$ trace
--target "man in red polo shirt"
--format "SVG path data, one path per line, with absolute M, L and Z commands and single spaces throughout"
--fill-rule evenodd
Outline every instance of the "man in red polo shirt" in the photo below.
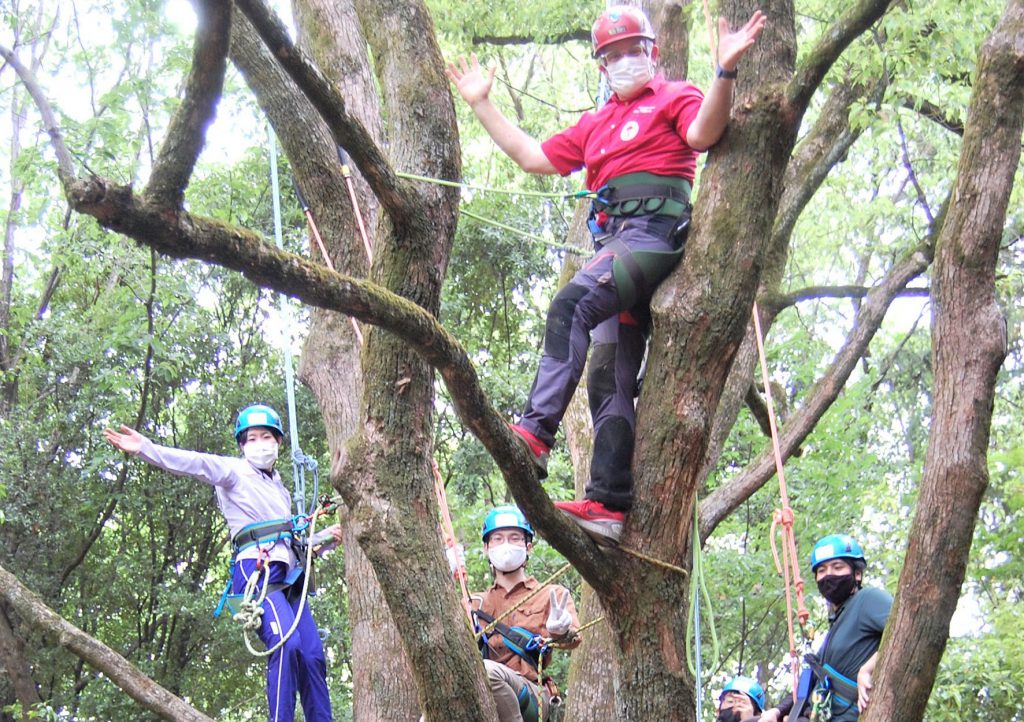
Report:
M 557 294 L 549 308 L 542 359 L 521 420 L 511 427 L 526 443 L 544 479 L 548 454 L 564 412 L 579 382 L 593 335 L 594 353 L 587 385 L 595 433 L 591 475 L 584 500 L 555 504 L 599 541 L 617 541 L 632 500 L 632 459 L 634 440 L 634 400 L 649 318 L 648 303 L 655 288 L 681 258 L 690 209 L 689 194 L 695 174 L 697 155 L 718 141 L 728 123 L 737 64 L 761 33 L 767 19 L 759 10 L 736 32 L 720 18 L 717 74 L 706 96 L 690 82 L 670 82 L 656 72 L 658 50 L 650 21 L 638 7 L 618 6 L 606 10 L 592 26 L 594 54 L 613 94 L 601 109 L 584 114 L 575 125 L 540 143 L 509 121 L 489 98 L 496 66 L 483 73 L 476 56 L 448 64 L 448 76 L 497 145 L 526 172 L 566 175 L 586 166 L 587 188 L 596 194 L 591 229 L 595 234 L 596 255 Z

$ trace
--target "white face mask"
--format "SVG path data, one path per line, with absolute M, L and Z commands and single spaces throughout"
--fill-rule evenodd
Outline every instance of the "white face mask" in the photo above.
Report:
M 253 466 L 259 469 L 268 471 L 272 468 L 278 457 L 279 446 L 276 441 L 253 441 L 243 445 L 243 455 Z
M 488 548 L 488 557 L 492 565 L 499 571 L 508 573 L 517 570 L 525 564 L 527 559 L 527 551 L 525 547 L 506 543 Z
M 650 59 L 646 53 L 636 56 L 625 56 L 609 64 L 606 69 L 610 89 L 622 99 L 629 99 L 645 84 L 653 78 L 654 70 Z

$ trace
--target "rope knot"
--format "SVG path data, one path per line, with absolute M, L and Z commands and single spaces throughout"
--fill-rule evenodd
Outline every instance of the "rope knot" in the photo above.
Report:
M 793 511 L 791 507 L 787 506 L 782 509 L 776 509 L 773 513 L 773 520 L 775 524 L 781 524 L 788 529 L 792 529 L 795 519 Z

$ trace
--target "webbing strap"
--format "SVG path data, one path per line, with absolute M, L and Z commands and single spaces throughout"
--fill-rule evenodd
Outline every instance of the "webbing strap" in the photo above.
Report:
M 232 540 L 232 546 L 234 554 L 255 544 L 261 544 L 288 538 L 293 538 L 294 522 L 290 519 L 285 520 L 275 520 L 248 525 L 241 529 Z
M 516 627 L 510 627 L 503 623 L 495 621 L 495 617 L 481 610 L 474 610 L 473 614 L 486 623 L 490 628 L 499 633 L 506 643 L 506 647 L 533 667 L 538 668 L 540 657 L 546 652 L 546 646 L 542 642 L 538 642 L 539 636 L 530 634 L 526 630 Z M 483 650 L 487 650 L 486 634 L 479 639 L 483 645 Z

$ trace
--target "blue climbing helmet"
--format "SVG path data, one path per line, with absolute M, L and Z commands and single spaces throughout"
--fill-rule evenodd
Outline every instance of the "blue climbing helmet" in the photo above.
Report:
M 764 689 L 758 681 L 752 678 L 744 676 L 735 676 L 726 684 L 719 697 L 719 703 L 729 691 L 736 691 L 742 693 L 748 696 L 756 707 L 755 713 L 759 714 L 764 711 L 766 704 L 766 697 Z
M 531 542 L 535 533 L 532 527 L 518 507 L 514 505 L 504 505 L 493 508 L 485 517 L 481 533 L 482 541 L 486 542 L 489 535 L 498 528 L 518 528 L 524 532 L 527 543 Z
M 280 416 L 272 407 L 261 404 L 247 406 L 239 413 L 235 428 L 235 441 L 241 444 L 242 434 L 248 429 L 256 427 L 266 427 L 273 431 L 280 441 L 284 435 L 283 428 Z
M 850 536 L 845 534 L 832 534 L 824 537 L 817 542 L 812 551 L 810 559 L 812 574 L 820 564 L 835 559 L 844 559 L 849 561 L 854 569 L 863 570 L 866 566 L 866 562 L 862 548 L 858 542 Z

